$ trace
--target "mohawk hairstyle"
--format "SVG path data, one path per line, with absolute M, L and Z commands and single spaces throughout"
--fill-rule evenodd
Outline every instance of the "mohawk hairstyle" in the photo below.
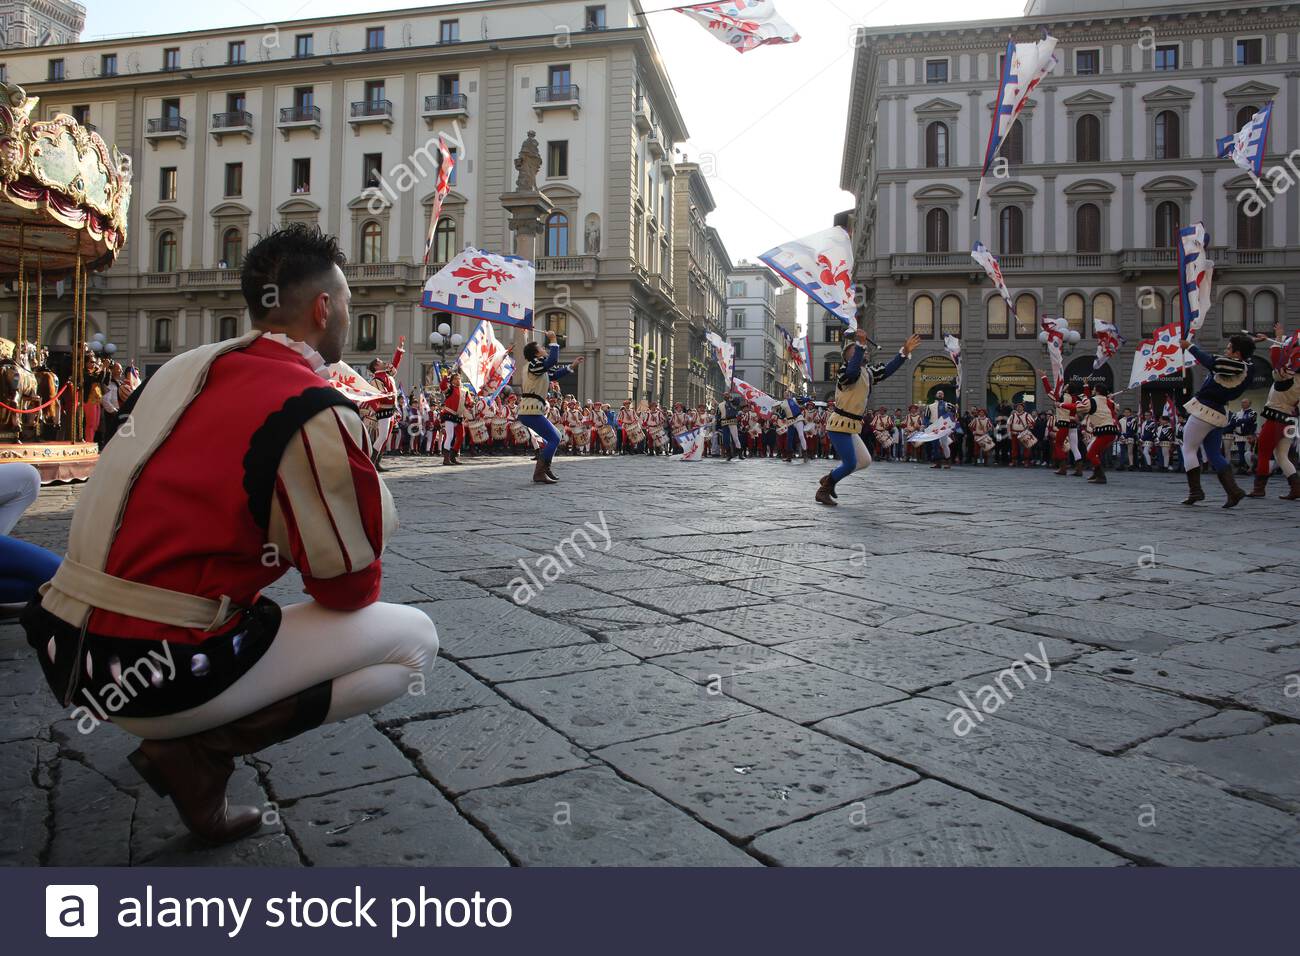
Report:
M 242 264 L 241 290 L 254 323 L 264 321 L 269 313 L 297 289 L 331 271 L 334 266 L 343 267 L 347 262 L 335 237 L 326 235 L 317 227 L 309 227 L 301 223 L 293 223 L 260 237 L 247 253 Z

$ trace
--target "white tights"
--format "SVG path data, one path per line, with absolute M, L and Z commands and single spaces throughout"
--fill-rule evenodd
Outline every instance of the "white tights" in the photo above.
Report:
M 242 678 L 209 702 L 180 713 L 151 718 L 114 717 L 114 722 L 129 734 L 148 739 L 174 739 L 222 726 L 326 681 L 332 682 L 331 702 L 325 723 L 342 721 L 379 708 L 406 693 L 423 694 L 440 648 L 435 626 L 426 614 L 411 606 L 377 603 L 353 612 L 332 611 L 313 601 L 284 607 L 281 625 L 269 649 Z
M 12 530 L 23 513 L 38 497 L 41 485 L 39 473 L 35 467 L 24 463 L 0 463 L 0 534 L 6 535 Z

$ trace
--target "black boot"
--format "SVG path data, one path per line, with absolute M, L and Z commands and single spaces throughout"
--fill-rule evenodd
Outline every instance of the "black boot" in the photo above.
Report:
M 1232 508 L 1237 506 L 1246 494 L 1237 484 L 1231 467 L 1226 467 L 1216 473 L 1227 497 L 1223 507 Z
M 1197 467 L 1186 472 L 1186 476 L 1189 489 L 1188 497 L 1184 500 L 1183 504 L 1190 506 L 1204 500 L 1205 496 L 1202 486 L 1201 479 L 1201 469 Z

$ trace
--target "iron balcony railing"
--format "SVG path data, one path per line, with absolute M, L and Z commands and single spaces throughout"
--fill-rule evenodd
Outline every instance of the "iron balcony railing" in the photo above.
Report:
M 253 121 L 251 113 L 247 111 L 229 111 L 213 114 L 212 129 L 236 129 L 251 128 Z
M 365 117 L 391 117 L 393 113 L 392 101 L 385 99 L 369 99 L 351 103 L 351 114 L 352 118 Z
M 574 84 L 567 85 L 550 85 L 536 88 L 536 103 L 566 103 L 580 100 L 580 87 Z
M 183 117 L 171 115 L 148 119 L 147 132 L 151 134 L 172 133 L 185 133 L 187 129 L 187 122 Z
M 312 106 L 294 106 L 280 109 L 280 123 L 319 123 L 321 115 L 320 107 Z
M 467 94 L 456 92 L 458 93 L 443 93 L 426 96 L 424 103 L 424 111 L 429 113 L 436 112 L 447 112 L 467 109 Z

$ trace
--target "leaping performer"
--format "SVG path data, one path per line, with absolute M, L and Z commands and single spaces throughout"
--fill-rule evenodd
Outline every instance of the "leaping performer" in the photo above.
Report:
M 538 342 L 528 340 L 523 349 L 524 362 L 521 367 L 522 381 L 522 393 L 518 421 L 542 439 L 544 446 L 538 453 L 533 478 L 535 484 L 552 484 L 559 483 L 550 466 L 561 442 L 560 435 L 547 416 L 547 401 L 551 384 L 573 373 L 586 359 L 580 355 L 571 366 L 559 364 L 560 350 L 555 331 L 547 330 L 547 349 L 544 355 Z M 518 340 L 508 348 L 513 353 Z
M 1231 465 L 1223 455 L 1223 432 L 1228 423 L 1227 405 L 1245 393 L 1250 383 L 1250 360 L 1255 350 L 1255 341 L 1244 333 L 1230 336 L 1224 356 L 1212 356 L 1185 338 L 1181 343 L 1183 351 L 1190 351 L 1197 361 L 1210 372 L 1195 396 L 1184 407 L 1188 414 L 1182 446 L 1182 459 L 1189 487 L 1189 496 L 1182 504 L 1193 505 L 1205 498 L 1201 483 L 1200 451 L 1204 451 L 1225 492 L 1225 508 L 1235 507 L 1246 495 L 1236 484 Z
M 847 476 L 870 465 L 871 457 L 861 438 L 863 419 L 873 387 L 896 372 L 921 342 L 920 336 L 913 334 L 887 364 L 864 367 L 868 338 L 864 329 L 845 335 L 842 357 L 843 363 L 837 380 L 834 402 L 835 408 L 827 424 L 828 435 L 841 464 L 822 479 L 814 500 L 826 506 L 837 506 L 836 484 Z

